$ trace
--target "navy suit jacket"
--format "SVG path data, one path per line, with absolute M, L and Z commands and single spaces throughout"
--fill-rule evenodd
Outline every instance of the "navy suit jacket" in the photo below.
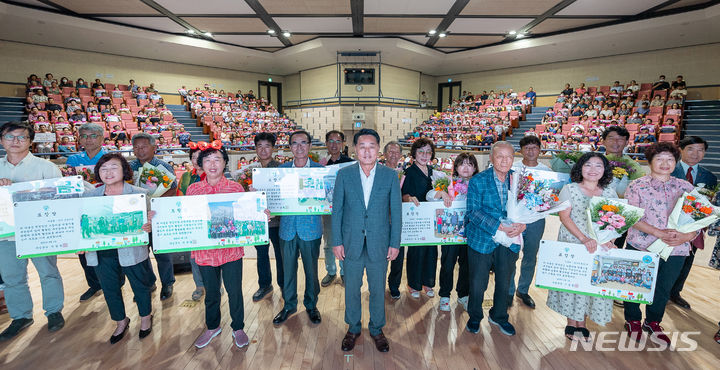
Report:
M 693 185 L 695 186 L 698 184 L 705 184 L 706 187 L 715 187 L 717 184 L 717 177 L 713 173 L 701 166 L 698 166 L 698 172 L 697 176 L 695 176 Z M 686 174 L 680 162 L 678 162 L 675 169 L 672 174 L 672 176 L 682 179 L 686 179 Z

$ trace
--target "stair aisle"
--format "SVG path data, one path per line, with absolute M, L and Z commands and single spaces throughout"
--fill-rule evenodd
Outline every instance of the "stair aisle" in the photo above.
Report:
M 532 107 L 532 113 L 527 114 L 524 121 L 519 121 L 519 128 L 515 128 L 513 131 L 513 137 L 508 137 L 505 139 L 516 147 L 516 149 L 519 149 L 519 142 L 524 136 L 525 132 L 531 128 L 535 128 L 536 125 L 541 123 L 542 119 L 546 112 L 550 107 Z
M 195 142 L 202 141 L 209 141 L 209 135 L 203 133 L 203 128 L 197 126 L 197 120 L 191 117 L 191 112 L 186 110 L 186 105 L 175 105 L 167 104 L 166 106 L 173 114 L 174 118 L 176 118 L 178 122 L 183 124 L 185 126 L 185 130 L 191 134 L 191 140 Z
M 701 164 L 713 172 L 716 176 L 720 177 L 720 100 L 692 100 L 686 101 L 684 115 L 684 124 L 683 137 L 688 136 L 699 136 L 705 139 L 708 143 L 709 147 Z

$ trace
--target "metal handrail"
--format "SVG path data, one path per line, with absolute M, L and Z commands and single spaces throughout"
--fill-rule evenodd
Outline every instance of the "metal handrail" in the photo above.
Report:
M 384 103 L 401 104 L 418 106 L 422 103 L 420 100 L 379 96 L 346 96 L 338 97 L 334 97 L 312 98 L 308 99 L 288 100 L 285 106 L 297 106 L 322 103 Z

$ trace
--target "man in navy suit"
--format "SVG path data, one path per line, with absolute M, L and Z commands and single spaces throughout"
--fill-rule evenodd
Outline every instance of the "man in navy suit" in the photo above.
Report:
M 704 187 L 713 188 L 717 185 L 717 177 L 699 164 L 703 159 L 709 144 L 702 138 L 698 136 L 690 136 L 681 140 L 679 144 L 681 151 L 681 161 L 678 162 L 672 176 L 690 181 L 695 187 L 702 183 Z M 692 248 L 692 252 L 686 259 L 680 274 L 671 291 L 670 300 L 679 306 L 686 309 L 690 309 L 690 304 L 684 299 L 680 295 L 693 263 L 694 257 L 697 249 L 704 249 L 704 234 L 700 233 L 698 237 L 691 242 Z
M 470 316 L 466 326 L 468 332 L 477 333 L 483 316 L 482 304 L 484 293 L 488 285 L 490 267 L 494 267 L 495 277 L 495 289 L 493 297 L 493 306 L 489 312 L 489 322 L 499 327 L 502 333 L 509 335 L 515 335 L 515 328 L 509 323 L 507 311 L 508 305 L 507 293 L 510 287 L 511 267 L 517 260 L 520 246 L 515 244 L 509 247 L 497 244 L 492 238 L 497 231 L 503 231 L 510 237 L 521 236 L 527 225 L 516 223 L 509 224 L 501 222 L 507 215 L 507 203 L 509 190 L 511 169 L 514 158 L 514 147 L 506 141 L 499 141 L 492 145 L 490 152 L 492 167 L 475 175 L 470 181 L 467 195 L 466 232 L 469 249 L 468 254 L 470 285 L 468 312 Z

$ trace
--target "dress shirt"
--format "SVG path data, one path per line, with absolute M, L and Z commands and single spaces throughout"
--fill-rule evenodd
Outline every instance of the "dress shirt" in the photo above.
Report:
M 369 176 L 366 176 L 361 166 L 358 166 L 360 173 L 361 184 L 363 189 L 364 201 L 366 208 L 367 208 L 369 202 L 374 180 L 377 164 L 377 162 L 371 170 Z
M 39 158 L 28 152 L 28 153 L 16 166 L 8 161 L 6 156 L 0 159 L 0 178 L 5 178 L 10 179 L 13 183 L 31 181 L 45 179 L 60 178 L 62 175 L 58 167 L 53 163 L 45 159 Z

